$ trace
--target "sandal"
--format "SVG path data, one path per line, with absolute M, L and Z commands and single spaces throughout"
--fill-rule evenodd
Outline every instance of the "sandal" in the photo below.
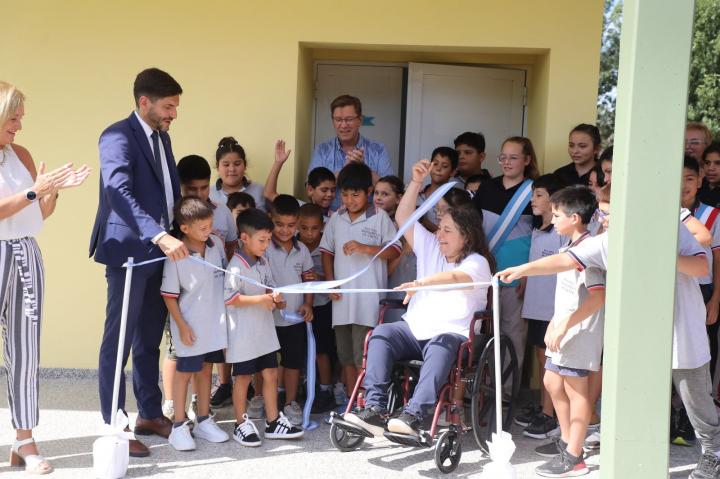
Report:
M 19 453 L 19 449 L 24 446 L 35 442 L 34 441 L 33 437 L 22 440 L 15 440 L 11 450 L 10 459 L 10 466 L 16 467 L 25 465 L 25 472 L 31 474 L 43 475 L 53 472 L 53 468 L 43 456 L 36 454 L 23 456 Z

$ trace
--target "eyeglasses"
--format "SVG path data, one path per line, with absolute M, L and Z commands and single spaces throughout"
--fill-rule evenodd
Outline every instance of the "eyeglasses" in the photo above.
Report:
M 359 116 L 355 116 L 353 117 L 347 117 L 343 118 L 335 117 L 332 118 L 333 122 L 337 124 L 349 124 L 353 122 L 359 118 Z
M 514 155 L 500 155 L 497 159 L 498 163 L 503 164 L 501 163 L 510 162 L 515 162 L 523 159 L 523 157 L 522 156 Z
M 602 220 L 610 215 L 610 211 L 604 211 L 598 208 L 597 210 L 596 208 L 596 215 L 597 215 L 599 220 Z
M 686 140 L 685 142 L 685 146 L 700 146 L 705 144 L 705 141 L 697 139 L 693 139 L 689 140 Z

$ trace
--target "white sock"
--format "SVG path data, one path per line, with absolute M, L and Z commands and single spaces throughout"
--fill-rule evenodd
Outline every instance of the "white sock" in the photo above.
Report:
M 167 407 L 172 407 L 173 405 L 173 400 L 169 399 L 167 399 L 164 401 L 164 405 Z

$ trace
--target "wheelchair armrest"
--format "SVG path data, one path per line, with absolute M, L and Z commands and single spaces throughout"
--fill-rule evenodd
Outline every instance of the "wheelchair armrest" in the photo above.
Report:
M 401 299 L 381 299 L 380 301 L 380 305 L 383 306 L 388 306 L 389 308 L 390 309 L 395 307 L 400 308 L 406 308 L 406 305 L 403 304 L 403 300 Z
M 493 309 L 489 308 L 484 310 L 475 311 L 473 315 L 473 320 L 483 320 L 492 319 L 492 310 Z

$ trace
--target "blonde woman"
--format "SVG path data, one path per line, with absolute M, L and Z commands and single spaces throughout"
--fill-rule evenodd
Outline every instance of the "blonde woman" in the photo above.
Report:
M 31 435 L 38 422 L 38 382 L 40 329 L 44 291 L 44 273 L 41 253 L 35 240 L 43 225 L 43 221 L 54 212 L 60 189 L 80 186 L 91 172 L 86 165 L 74 171 L 69 163 L 49 172 L 45 172 L 45 165 L 41 162 L 37 168 L 28 150 L 14 143 L 17 132 L 21 129 L 24 112 L 24 95 L 12 85 L 0 81 L 0 286 L 0 323 L 3 329 L 5 368 L 7 376 L 8 398 L 13 426 L 16 431 L 16 440 L 12 447 L 10 461 L 11 466 L 25 466 L 27 473 L 48 474 L 54 469 L 39 453 Z

